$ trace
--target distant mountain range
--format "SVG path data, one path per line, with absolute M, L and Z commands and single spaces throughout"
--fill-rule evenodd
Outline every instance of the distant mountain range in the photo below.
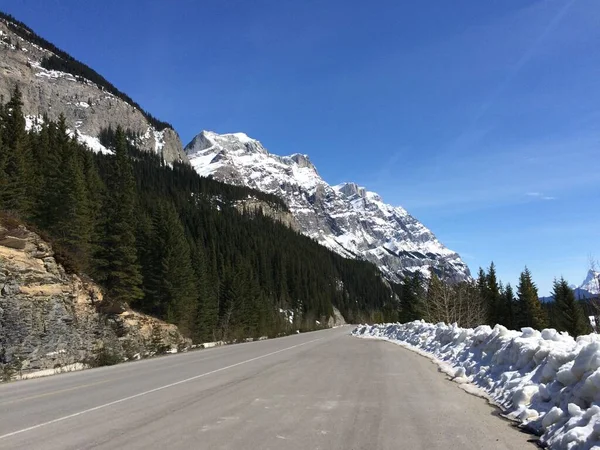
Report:
M 578 286 L 572 285 L 575 295 L 576 299 L 588 299 L 600 295 L 600 272 L 590 269 L 587 274 L 583 282 Z M 551 296 L 541 297 L 541 300 L 545 302 L 553 301 L 553 296 L 549 295 Z

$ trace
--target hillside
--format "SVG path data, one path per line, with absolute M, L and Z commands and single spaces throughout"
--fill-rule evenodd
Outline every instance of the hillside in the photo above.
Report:
M 1 149 L 0 154 L 0 208 L 23 219 L 48 235 L 67 270 L 88 275 L 103 287 L 108 312 L 118 312 L 129 306 L 178 326 L 184 335 L 196 341 L 272 336 L 298 329 L 312 329 L 325 326 L 338 310 L 349 322 L 395 317 L 397 304 L 390 285 L 373 264 L 343 258 L 290 228 L 281 220 L 273 220 L 259 208 L 285 216 L 288 208 L 277 196 L 200 177 L 188 164 L 178 162 L 168 165 L 157 155 L 139 150 L 120 128 L 104 135 L 103 142 L 111 153 L 95 153 L 69 136 L 64 121 L 55 122 L 48 120 L 27 130 L 19 95 L 17 90 L 8 104 L 0 108 Z

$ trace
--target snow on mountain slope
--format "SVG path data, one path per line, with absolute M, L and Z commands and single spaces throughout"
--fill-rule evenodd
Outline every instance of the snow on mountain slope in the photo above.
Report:
M 591 294 L 596 295 L 600 294 L 600 272 L 590 269 L 584 281 L 579 287 L 579 289 L 587 291 Z
M 469 270 L 458 254 L 442 245 L 429 230 L 402 208 L 388 205 L 376 193 L 367 191 L 353 183 L 331 186 L 324 181 L 306 155 L 296 153 L 289 156 L 279 156 L 269 153 L 260 142 L 249 137 L 243 133 L 221 134 L 203 130 L 186 146 L 185 150 L 192 165 L 200 175 L 211 176 L 228 183 L 247 186 L 282 197 L 296 218 L 303 233 L 340 254 L 347 257 L 366 259 L 373 262 L 392 280 L 398 281 L 403 274 L 420 271 L 426 275 L 431 268 L 455 280 L 462 280 L 470 278 Z

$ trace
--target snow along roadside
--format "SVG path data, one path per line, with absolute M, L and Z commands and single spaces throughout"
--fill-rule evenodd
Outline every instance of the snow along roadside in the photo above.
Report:
M 508 416 L 518 420 L 541 435 L 541 443 L 552 449 L 584 450 L 600 445 L 600 335 L 590 334 L 574 339 L 567 334 L 549 328 L 540 332 L 530 328 L 524 328 L 520 331 L 509 330 L 499 325 L 493 328 L 486 326 L 468 329 L 442 323 L 432 324 L 420 321 L 403 324 L 360 325 L 351 333 L 358 337 L 388 340 L 433 359 L 440 365 L 441 369 L 470 392 L 484 395 L 507 412 Z

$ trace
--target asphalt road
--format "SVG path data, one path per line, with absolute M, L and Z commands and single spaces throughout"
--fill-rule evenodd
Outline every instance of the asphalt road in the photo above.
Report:
M 189 353 L 38 379 L 0 385 L 0 449 L 244 449 L 370 449 L 534 449 L 530 435 L 524 434 L 496 415 L 494 409 L 482 399 L 469 395 L 444 377 L 429 360 L 400 347 L 380 341 L 358 339 L 348 335 L 352 327 L 336 329 Z

